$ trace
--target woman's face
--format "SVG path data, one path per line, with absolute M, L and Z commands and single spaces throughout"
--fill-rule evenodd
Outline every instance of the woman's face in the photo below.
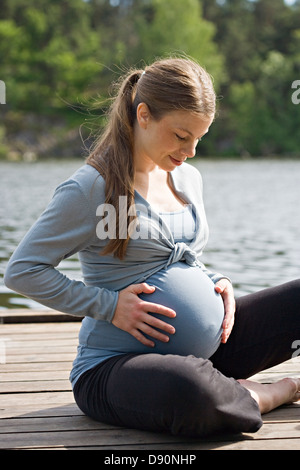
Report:
M 156 165 L 166 171 L 171 171 L 182 164 L 186 159 L 194 157 L 196 152 L 196 147 L 199 141 L 208 131 L 211 124 L 212 120 L 197 114 L 186 111 L 173 111 L 166 114 L 159 120 L 154 120 L 150 113 L 146 104 L 140 103 L 137 110 L 137 121 L 135 126 L 134 139 L 134 154 L 136 169 L 141 170 L 147 167 L 150 169 Z

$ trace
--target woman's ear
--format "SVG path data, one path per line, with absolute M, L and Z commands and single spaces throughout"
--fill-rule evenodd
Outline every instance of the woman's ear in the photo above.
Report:
M 146 129 L 149 122 L 151 118 L 151 115 L 148 107 L 145 103 L 141 102 L 137 107 L 137 121 L 141 128 Z

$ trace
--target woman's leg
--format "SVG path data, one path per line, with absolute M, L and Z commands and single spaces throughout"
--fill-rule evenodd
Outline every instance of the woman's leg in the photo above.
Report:
M 244 379 L 239 380 L 239 383 L 247 389 L 258 404 L 262 414 L 266 413 L 284 404 L 289 404 L 300 400 L 300 379 L 286 378 L 274 383 L 268 384 L 263 384 Z
M 267 289 L 236 299 L 236 312 L 234 328 L 226 344 L 221 344 L 215 354 L 210 358 L 214 366 L 224 374 L 239 379 L 245 379 L 261 371 L 290 359 L 295 351 L 293 347 L 300 338 L 300 279 L 276 287 Z
M 209 360 L 198 359 L 192 356 L 161 355 L 149 353 L 142 355 L 134 355 L 130 354 L 114 357 L 87 372 L 80 377 L 74 388 L 74 395 L 78 405 L 84 413 L 97 420 L 117 425 L 159 432 L 170 432 L 175 435 L 196 436 L 203 436 L 222 431 L 239 432 L 256 432 L 262 424 L 261 417 L 258 405 L 247 390 L 234 379 L 226 377 L 214 368 Z
M 248 390 L 259 405 L 261 413 L 265 413 L 283 404 L 300 400 L 300 379 L 287 378 L 272 384 L 260 384 L 245 379 L 254 374 L 290 359 L 295 351 L 295 345 L 299 344 L 300 336 L 300 280 L 288 283 L 239 298 L 237 302 L 235 325 L 227 343 L 221 345 L 215 354 L 210 358 L 215 366 L 226 375 L 234 377 Z
M 122 355 L 110 359 L 82 375 L 74 386 L 74 395 L 79 407 L 88 415 L 97 420 L 117 425 L 155 431 L 166 431 L 175 434 L 198 437 L 221 431 L 240 432 L 256 432 L 262 424 L 261 414 L 282 404 L 299 398 L 300 380 L 287 379 L 274 384 L 256 384 L 244 379 L 258 372 L 291 358 L 293 351 L 292 346 L 294 342 L 300 339 L 300 281 L 295 281 L 275 288 L 269 289 L 237 299 L 236 322 L 228 342 L 220 347 L 210 360 L 171 355 L 146 354 L 142 355 Z

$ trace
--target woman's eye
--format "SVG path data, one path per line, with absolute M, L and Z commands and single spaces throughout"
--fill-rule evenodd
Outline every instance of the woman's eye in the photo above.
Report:
M 187 138 L 184 137 L 179 136 L 181 135 L 175 134 L 178 140 L 183 141 Z

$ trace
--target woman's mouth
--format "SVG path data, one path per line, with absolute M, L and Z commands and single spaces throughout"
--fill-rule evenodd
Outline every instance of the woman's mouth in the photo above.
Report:
M 177 165 L 175 166 L 180 166 L 185 160 L 186 159 L 182 160 L 178 160 L 170 156 L 169 156 L 173 164 Z

